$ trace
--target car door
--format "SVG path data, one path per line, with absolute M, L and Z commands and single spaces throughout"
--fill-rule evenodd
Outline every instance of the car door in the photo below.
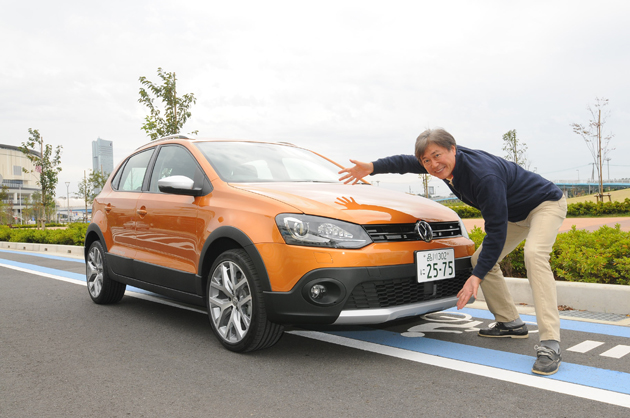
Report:
M 137 279 L 174 289 L 191 293 L 195 292 L 195 278 L 201 250 L 197 221 L 198 210 L 197 197 L 162 193 L 158 187 L 158 180 L 172 176 L 185 176 L 199 184 L 203 182 L 203 173 L 194 157 L 184 146 L 174 144 L 160 146 L 152 171 L 147 192 L 138 199 L 136 206 L 138 217 L 136 228 L 137 251 L 136 258 L 138 264 L 136 268 Z
M 142 187 L 147 169 L 155 148 L 151 148 L 133 155 L 123 164 L 112 180 L 112 190 L 108 195 L 100 197 L 107 220 L 107 225 L 110 229 L 112 240 L 112 244 L 108 251 L 111 266 L 115 273 L 129 277 L 133 277 L 132 263 L 137 251 L 136 236 L 136 224 L 137 220 L 136 203 L 142 192 Z

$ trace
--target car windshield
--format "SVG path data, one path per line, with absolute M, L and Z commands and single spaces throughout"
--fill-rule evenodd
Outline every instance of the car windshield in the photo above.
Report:
M 224 181 L 233 182 L 339 182 L 338 166 L 312 152 L 288 145 L 250 142 L 201 142 L 195 144 Z

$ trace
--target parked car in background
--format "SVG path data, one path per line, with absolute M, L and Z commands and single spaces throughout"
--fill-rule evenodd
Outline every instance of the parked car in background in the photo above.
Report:
M 128 284 L 207 309 L 211 328 L 221 343 L 231 351 L 244 352 L 270 347 L 280 339 L 284 324 L 374 324 L 455 307 L 457 293 L 470 275 L 473 246 L 459 217 L 451 210 L 427 199 L 364 184 L 348 185 L 338 181 L 340 166 L 314 152 L 285 143 L 193 139 L 178 135 L 150 142 L 136 150 L 116 168 L 93 204 L 92 217 L 85 240 L 86 277 L 90 296 L 97 304 L 119 303 Z

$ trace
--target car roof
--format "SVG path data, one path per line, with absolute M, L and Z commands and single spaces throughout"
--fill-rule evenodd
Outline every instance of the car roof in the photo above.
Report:
M 187 140 L 193 142 L 241 142 L 260 143 L 280 145 L 290 146 L 298 148 L 300 147 L 288 142 L 276 142 L 256 140 L 233 139 L 223 138 L 200 138 L 196 136 L 192 135 L 175 134 L 159 138 L 151 141 L 140 146 L 136 150 L 155 144 L 162 142 L 168 141 Z

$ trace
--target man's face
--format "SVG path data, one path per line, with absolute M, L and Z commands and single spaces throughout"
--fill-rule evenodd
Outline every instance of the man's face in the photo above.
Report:
M 452 147 L 450 150 L 433 143 L 430 143 L 426 148 L 424 153 L 420 161 L 429 174 L 440 179 L 451 179 L 455 164 L 456 147 Z

